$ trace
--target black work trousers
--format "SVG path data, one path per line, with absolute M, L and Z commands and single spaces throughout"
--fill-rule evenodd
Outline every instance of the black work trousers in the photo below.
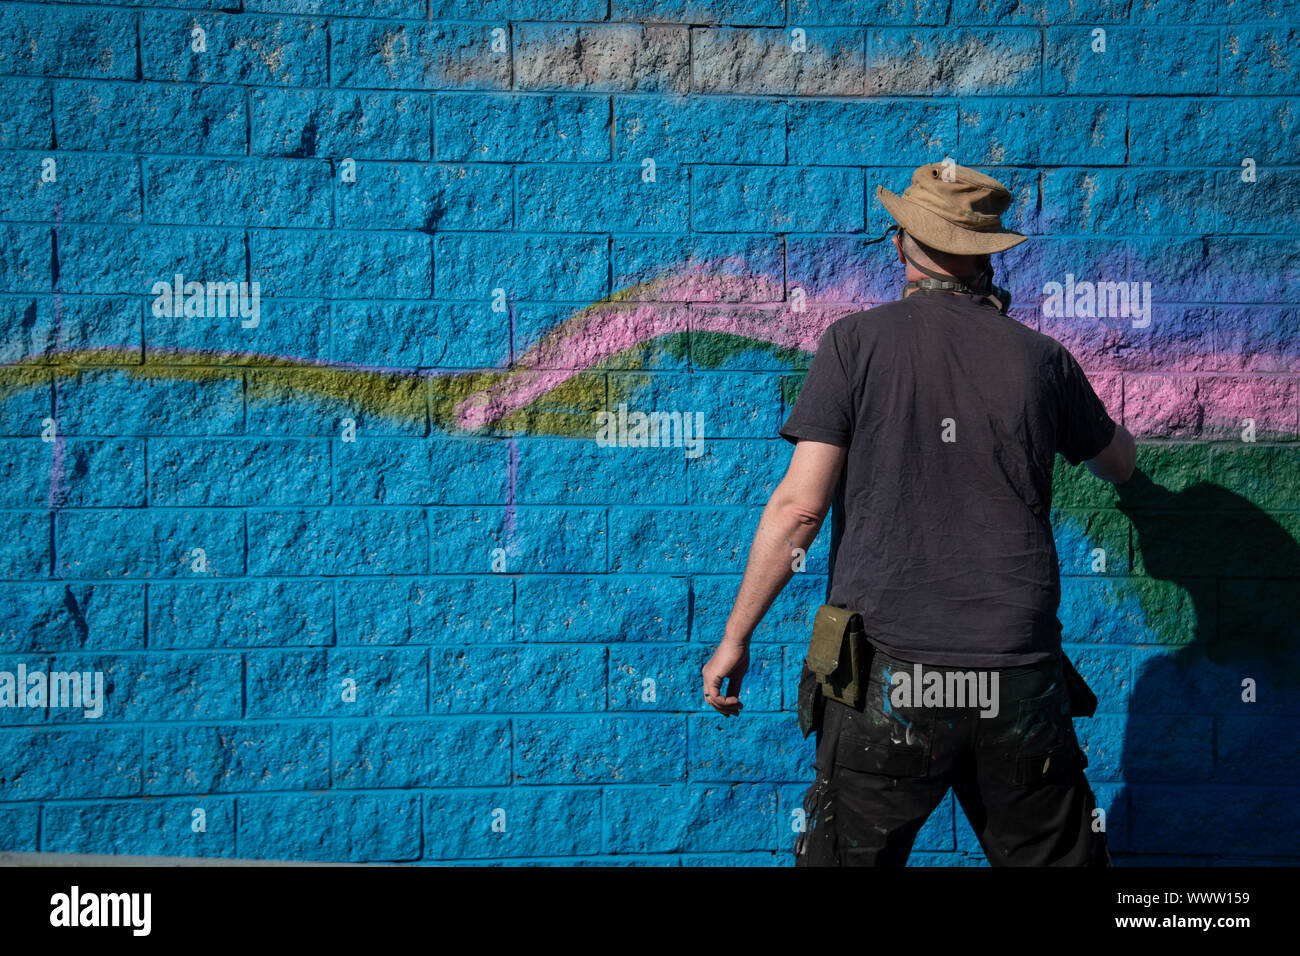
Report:
M 995 866 L 1110 866 L 1105 836 L 1094 819 L 1095 799 L 1083 772 L 1087 764 L 1074 732 L 1061 656 L 1043 665 L 995 669 L 949 668 L 923 664 L 923 671 L 984 673 L 991 697 L 993 672 L 997 674 L 997 707 L 953 706 L 957 694 L 923 700 L 920 687 L 909 698 L 897 673 L 917 676 L 914 665 L 873 648 L 867 674 L 865 704 L 860 710 L 827 698 L 817 733 L 816 779 L 804 799 L 804 830 L 795 841 L 796 866 L 904 866 L 920 829 L 951 787 L 978 837 L 988 861 Z M 805 669 L 801 698 L 816 686 Z

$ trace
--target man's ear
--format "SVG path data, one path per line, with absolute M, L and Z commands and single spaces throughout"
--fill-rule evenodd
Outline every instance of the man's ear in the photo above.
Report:
M 901 249 L 901 241 L 898 233 L 891 234 L 891 240 L 895 248 L 898 255 L 898 261 L 905 264 L 906 262 Z

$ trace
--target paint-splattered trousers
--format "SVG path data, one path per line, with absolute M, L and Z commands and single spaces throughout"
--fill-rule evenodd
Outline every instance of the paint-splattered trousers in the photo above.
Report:
M 915 675 L 915 665 L 873 649 L 869 666 L 865 704 L 861 710 L 827 699 L 817 734 L 816 778 L 804 800 L 804 830 L 795 841 L 796 866 L 904 866 L 922 826 L 952 788 L 992 866 L 1110 866 L 1103 820 L 1083 771 L 1087 764 L 1074 732 L 1061 657 L 1043 665 L 997 669 L 996 716 L 990 700 L 987 706 L 946 707 L 958 697 L 908 697 L 900 672 Z M 976 672 L 981 669 L 924 666 L 924 670 Z

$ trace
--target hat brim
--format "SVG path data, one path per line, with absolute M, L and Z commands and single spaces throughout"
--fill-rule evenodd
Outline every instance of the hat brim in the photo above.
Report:
M 876 187 L 876 196 L 899 225 L 923 244 L 938 251 L 962 255 L 983 255 L 1004 251 L 1024 241 L 1028 236 L 1003 228 L 979 231 L 961 227 L 912 201 L 896 194 L 880 185 Z

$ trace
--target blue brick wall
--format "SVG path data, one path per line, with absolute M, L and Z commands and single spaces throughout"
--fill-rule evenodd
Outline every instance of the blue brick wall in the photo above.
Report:
M 912 167 L 950 156 L 994 174 L 1014 191 L 1011 225 L 1034 237 L 999 264 L 1021 320 L 1066 341 L 1142 446 L 1141 464 L 1166 494 L 1131 503 L 1059 461 L 1055 506 L 1066 648 L 1100 697 L 1099 716 L 1077 722 L 1117 863 L 1299 863 L 1295 590 L 1300 578 L 1300 218 L 1294 198 L 1300 175 L 1300 12 L 1284 0 L 840 0 L 376 0 L 0 3 L 0 488 L 0 672 L 100 672 L 108 692 L 100 717 L 61 707 L 0 708 L 0 850 L 420 863 L 787 865 L 813 754 L 792 715 L 799 667 L 829 562 L 825 534 L 755 635 L 742 719 L 728 722 L 700 703 L 699 670 L 722 631 L 760 512 L 791 455 L 777 435 L 821 330 L 838 317 L 898 295 L 897 263 L 866 241 L 889 224 L 874 187 L 902 190 Z M 1068 272 L 1154 283 L 1154 322 L 1146 334 L 1093 320 L 1051 324 L 1038 307 L 1044 283 Z M 620 407 L 701 414 L 703 451 L 599 446 L 593 416 Z M 259 315 L 159 313 L 155 284 L 177 276 L 203 283 L 258 283 Z M 984 865 L 974 834 L 949 794 L 917 838 L 914 865 Z M 1258 445 L 1236 439 L 1241 417 L 1259 419 Z M 1241 701 L 1242 677 L 1258 681 L 1258 702 Z

